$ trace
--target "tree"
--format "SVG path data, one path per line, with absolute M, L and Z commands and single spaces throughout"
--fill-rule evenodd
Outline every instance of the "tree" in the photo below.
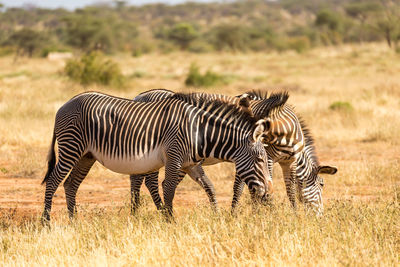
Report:
M 107 23 L 105 23 L 104 19 L 99 18 L 86 14 L 82 14 L 80 15 L 72 16 L 65 18 L 67 39 L 67 43 L 71 45 L 81 49 L 86 52 L 94 50 L 111 51 L 113 47 L 112 31 Z
M 381 8 L 377 3 L 373 2 L 354 2 L 356 3 L 351 3 L 345 6 L 345 10 L 347 15 L 353 18 L 358 20 L 363 24 L 364 24 L 368 17 L 374 13 L 378 12 Z
M 371 29 L 370 25 L 368 24 L 368 20 L 373 17 L 378 17 L 381 10 L 381 8 L 378 3 L 374 2 L 355 2 L 349 4 L 345 6 L 345 10 L 347 15 L 352 18 L 359 21 L 360 26 L 358 30 L 358 37 L 360 41 L 363 41 L 366 36 L 363 35 L 365 35 L 367 31 Z
M 217 49 L 220 50 L 227 48 L 231 50 L 244 50 L 246 47 L 246 43 L 249 38 L 249 34 L 242 26 L 236 25 L 224 24 L 217 27 L 213 29 L 214 38 L 213 42 Z
M 340 21 L 337 15 L 334 13 L 328 10 L 323 10 L 319 12 L 316 17 L 315 24 L 318 26 L 327 26 L 330 30 L 337 31 L 339 28 Z
M 342 41 L 342 37 L 340 33 L 341 27 L 341 17 L 336 13 L 329 10 L 323 10 L 319 12 L 318 11 L 315 21 L 315 25 L 319 27 L 320 28 L 322 33 L 321 37 L 325 39 L 327 43 L 332 43 L 336 44 L 341 42 Z
M 186 23 L 179 23 L 175 25 L 174 25 L 168 34 L 168 39 L 172 40 L 174 42 L 183 50 L 187 49 L 192 41 L 197 38 L 198 34 L 198 33 L 194 27 L 190 24 Z
M 44 44 L 46 39 L 44 35 L 41 33 L 28 28 L 23 29 L 13 33 L 8 39 L 6 42 L 7 45 L 11 45 L 16 47 L 17 49 L 16 58 L 21 55 L 25 55 L 26 54 L 30 57 L 32 57 L 35 51 L 43 47 Z
M 389 47 L 392 47 L 393 41 L 396 49 L 397 48 L 397 44 L 400 39 L 400 5 L 398 1 L 381 0 L 380 2 L 382 7 L 382 14 L 376 22 L 375 28 L 384 35 L 384 37 Z

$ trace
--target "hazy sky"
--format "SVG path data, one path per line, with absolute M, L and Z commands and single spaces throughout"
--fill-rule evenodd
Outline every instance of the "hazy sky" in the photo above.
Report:
M 94 3 L 105 2 L 113 2 L 109 0 L 108 1 L 96 0 L 66 0 L 62 1 L 52 0 L 0 0 L 0 3 L 4 4 L 7 7 L 19 7 L 25 4 L 34 4 L 35 6 L 49 8 L 56 8 L 61 7 L 69 9 L 74 9 L 80 7 L 86 6 Z M 152 3 L 159 3 L 159 2 L 171 4 L 175 4 L 185 2 L 188 0 L 126 0 L 131 5 L 138 5 Z M 212 2 L 212 0 L 192 0 L 192 2 Z

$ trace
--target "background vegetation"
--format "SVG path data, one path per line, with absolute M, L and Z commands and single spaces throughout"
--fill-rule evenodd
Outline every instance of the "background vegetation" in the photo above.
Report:
M 94 50 L 100 50 L 106 53 L 127 52 L 136 56 L 154 51 L 169 52 L 176 50 L 185 50 L 198 53 L 223 50 L 236 51 L 251 51 L 292 50 L 303 52 L 312 47 L 327 45 L 338 45 L 344 43 L 358 43 L 380 41 L 384 40 L 390 46 L 397 50 L 400 37 L 400 2 L 396 0 L 339 0 L 333 1 L 311 0 L 283 0 L 277 1 L 247 0 L 222 3 L 186 3 L 177 5 L 151 4 L 140 6 L 129 6 L 123 1 L 116 1 L 111 4 L 99 4 L 72 11 L 61 9 L 54 10 L 37 8 L 30 4 L 20 8 L 2 8 L 0 14 L 0 46 L 3 54 L 14 51 L 18 55 L 46 55 L 51 51 L 63 51 L 67 50 L 87 52 Z

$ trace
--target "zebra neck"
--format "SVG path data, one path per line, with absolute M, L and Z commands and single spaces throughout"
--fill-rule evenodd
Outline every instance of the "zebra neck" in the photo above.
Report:
M 200 139 L 199 142 L 199 147 L 198 156 L 201 158 L 214 158 L 229 161 L 233 161 L 235 152 L 241 147 L 250 134 L 250 130 L 248 125 L 240 125 L 237 121 L 227 120 L 224 118 L 217 118 L 204 118 L 202 123 L 199 124 L 198 131 Z
M 315 162 L 314 158 L 309 155 L 307 147 L 299 154 L 299 155 L 297 159 L 297 165 L 296 169 L 297 179 L 302 181 L 308 177 L 310 177 L 310 172 L 312 172 L 313 168 L 319 163 Z

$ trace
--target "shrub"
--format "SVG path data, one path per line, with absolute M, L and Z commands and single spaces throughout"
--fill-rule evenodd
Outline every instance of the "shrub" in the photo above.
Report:
M 210 52 L 214 50 L 212 45 L 205 41 L 199 40 L 197 41 L 193 41 L 188 48 L 188 51 L 195 53 L 205 53 Z
M 348 102 L 336 101 L 337 102 L 333 102 L 329 107 L 330 110 L 340 111 L 344 111 L 349 112 L 353 110 L 353 109 L 352 105 Z
M 92 52 L 83 56 L 78 60 L 69 60 L 66 65 L 64 70 L 67 76 L 76 81 L 84 85 L 95 83 L 106 85 L 116 86 L 118 87 L 123 84 L 123 76 L 119 67 L 117 64 L 108 59 L 106 59 L 98 52 Z
M 132 56 L 134 57 L 138 57 L 144 54 L 150 53 L 154 50 L 154 46 L 151 42 L 142 40 L 136 40 L 133 45 L 132 52 Z
M 13 53 L 14 51 L 14 49 L 12 47 L 8 46 L 3 46 L 5 47 L 0 47 L 0 57 L 7 56 Z
M 205 87 L 212 86 L 218 84 L 224 83 L 226 82 L 224 78 L 224 77 L 209 70 L 203 75 L 201 74 L 197 65 L 195 64 L 191 64 L 190 68 L 189 73 L 184 83 L 188 86 L 201 86 Z
M 223 24 L 218 26 L 211 30 L 211 35 L 213 35 L 213 39 L 212 41 L 214 45 L 217 50 L 226 50 L 224 49 L 235 51 L 245 50 L 247 44 L 249 40 L 249 34 L 246 28 L 240 25 Z
M 288 47 L 293 50 L 294 50 L 299 53 L 303 53 L 304 52 L 310 48 L 310 40 L 306 37 L 292 37 L 294 38 L 290 38 L 288 42 Z

